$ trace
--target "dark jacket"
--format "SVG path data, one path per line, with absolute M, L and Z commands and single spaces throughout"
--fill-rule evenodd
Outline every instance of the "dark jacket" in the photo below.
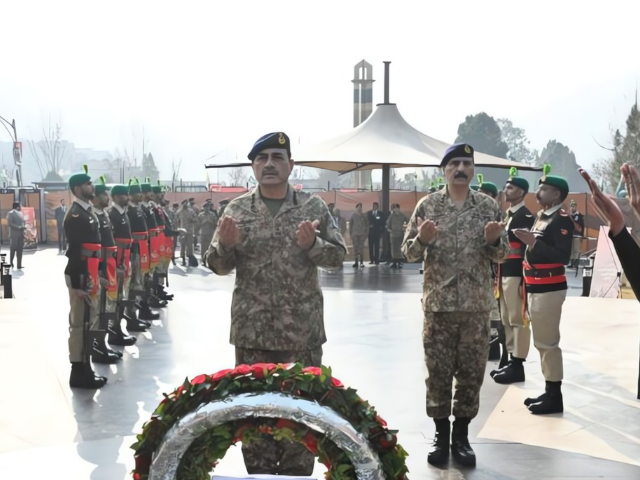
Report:
M 73 202 L 64 220 L 64 229 L 68 242 L 68 247 L 66 254 L 68 261 L 65 274 L 70 276 L 71 286 L 74 289 L 82 289 L 82 276 L 87 273 L 87 264 L 82 258 L 82 246 L 84 243 L 101 244 L 101 239 L 98 219 L 94 214 L 89 212 L 78 203 Z

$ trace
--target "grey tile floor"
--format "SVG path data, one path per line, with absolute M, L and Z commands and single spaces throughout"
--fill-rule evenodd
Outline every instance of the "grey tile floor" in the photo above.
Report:
M 171 268 L 170 289 L 176 296 L 150 331 L 139 335 L 138 345 L 126 349 L 123 363 L 96 368 L 110 379 L 106 387 L 98 392 L 70 391 L 66 348 L 68 303 L 62 274 L 66 260 L 52 249 L 25 256 L 25 270 L 14 277 L 15 300 L 0 300 L 0 431 L 0 478 L 41 479 L 44 472 L 63 474 L 67 480 L 117 480 L 129 478 L 133 460 L 130 444 L 165 392 L 180 384 L 185 378 L 233 366 L 233 348 L 228 344 L 230 306 L 233 277 L 218 277 L 204 269 Z M 453 464 L 444 470 L 428 466 L 425 455 L 434 429 L 424 412 L 424 369 L 421 344 L 420 276 L 415 265 L 399 272 L 379 266 L 355 273 L 347 263 L 342 273 L 320 275 L 325 289 L 325 318 L 329 340 L 324 349 L 324 363 L 332 367 L 336 377 L 358 390 L 400 434 L 400 441 L 410 454 L 408 461 L 411 479 L 513 479 L 522 480 L 599 478 L 640 479 L 640 403 L 621 382 L 595 372 L 577 351 L 567 350 L 567 375 L 576 385 L 566 384 L 564 418 L 549 418 L 533 426 L 531 416 L 513 396 L 538 391 L 543 384 L 535 351 L 531 351 L 526 388 L 497 386 L 488 376 L 483 387 L 480 414 L 471 427 L 472 442 L 479 459 L 475 470 L 460 470 Z M 234 449 L 217 468 L 217 473 L 240 476 L 245 473 L 238 449 Z M 558 432 L 569 423 L 583 436 L 563 442 Z M 508 436 L 512 430 L 534 432 L 519 442 Z M 597 379 L 597 394 L 585 389 L 582 379 Z M 589 441 L 602 442 L 602 454 L 581 445 Z M 571 295 L 580 295 L 581 276 L 572 280 Z M 512 422 L 506 428 L 500 421 L 502 413 Z M 323 471 L 319 466 L 315 475 L 320 479 Z M 633 316 L 635 305 L 626 304 Z M 489 362 L 488 371 L 496 366 Z

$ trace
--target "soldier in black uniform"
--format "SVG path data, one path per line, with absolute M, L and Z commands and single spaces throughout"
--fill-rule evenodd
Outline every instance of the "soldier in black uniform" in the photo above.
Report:
M 176 237 L 180 234 L 172 228 L 171 222 L 163 207 L 167 203 L 164 197 L 165 188 L 158 181 L 158 185 L 152 187 L 153 196 L 151 201 L 152 211 L 155 216 L 156 222 L 161 232 L 161 240 L 163 248 L 163 253 L 157 270 L 154 275 L 153 282 L 153 294 L 161 301 L 169 301 L 173 300 L 173 295 L 166 292 L 164 288 L 164 284 L 167 277 L 169 264 L 173 257 L 173 242 L 166 239 Z
M 562 352 L 559 346 L 560 338 L 560 321 L 562 309 L 567 293 L 567 282 L 565 274 L 565 266 L 570 259 L 574 227 L 573 222 L 568 213 L 562 209 L 562 204 L 568 195 L 569 189 L 566 179 L 553 175 L 549 175 L 550 166 L 545 164 L 543 177 L 539 181 L 539 188 L 536 196 L 543 209 L 538 214 L 530 232 L 522 230 L 515 232 L 516 237 L 526 245 L 524 264 L 524 279 L 527 295 L 528 311 L 533 331 L 534 344 L 540 353 L 542 370 L 546 383 L 545 393 L 535 398 L 527 398 L 524 403 L 533 414 L 544 414 L 559 413 L 563 411 L 563 400 L 561 389 L 563 374 Z
M 115 322 L 110 328 L 109 335 L 109 344 L 123 346 L 130 346 L 136 343 L 137 339 L 129 335 L 122 330 L 121 321 L 124 316 L 124 312 L 128 297 L 131 272 L 130 256 L 132 244 L 131 229 L 127 211 L 129 187 L 125 185 L 116 185 L 111 189 L 112 207 L 108 213 L 112 227 L 114 239 L 117 249 L 117 270 L 118 292 Z
M 115 323 L 117 295 L 116 261 L 117 249 L 114 239 L 110 220 L 104 209 L 109 206 L 109 196 L 104 177 L 100 177 L 94 187 L 94 196 L 92 200 L 93 210 L 99 222 L 102 250 L 99 271 L 102 286 L 96 311 L 98 328 L 93 347 L 94 351 L 92 356 L 94 363 L 113 364 L 118 362 L 122 357 L 122 353 L 112 350 L 107 343 L 107 335 L 109 326 Z
M 69 384 L 73 388 L 100 389 L 107 383 L 107 378 L 96 375 L 92 368 L 90 360 L 93 345 L 92 330 L 96 329 L 98 325 L 91 325 L 91 320 L 95 318 L 91 310 L 97 307 L 100 286 L 98 274 L 99 264 L 102 247 L 98 220 L 92 212 L 91 200 L 94 195 L 94 189 L 85 164 L 83 173 L 72 175 L 69 180 L 69 187 L 75 198 L 64 220 L 64 229 L 68 243 L 66 254 L 68 261 L 65 271 L 65 278 L 69 293 L 70 301 L 69 326 L 69 347 L 70 361 L 72 365 Z
M 505 261 L 499 265 L 499 280 L 498 291 L 500 306 L 500 314 L 503 327 L 504 337 L 501 342 L 509 356 L 507 363 L 497 370 L 491 372 L 492 379 L 500 384 L 508 384 L 525 381 L 525 377 L 523 364 L 527 357 L 530 346 L 530 331 L 528 321 L 523 307 L 525 294 L 523 287 L 523 260 L 526 246 L 515 235 L 516 230 L 530 230 L 534 222 L 534 217 L 526 206 L 524 200 L 529 190 L 529 184 L 527 180 L 517 175 L 517 171 L 514 167 L 504 189 L 506 201 L 510 202 L 510 207 L 507 211 L 506 218 L 510 247 L 510 251 Z
M 152 186 L 149 182 L 148 176 L 146 182 L 140 185 L 143 198 L 140 206 L 144 214 L 148 229 L 149 235 L 150 268 L 144 279 L 145 296 L 140 302 L 140 310 L 146 313 L 151 312 L 150 308 L 165 308 L 168 302 L 159 300 L 155 295 L 154 288 L 157 270 L 160 263 L 162 254 L 158 242 L 160 239 L 160 232 L 153 209 L 153 195 Z
M 127 214 L 129 218 L 133 242 L 131 250 L 131 280 L 127 307 L 124 312 L 127 320 L 127 330 L 136 332 L 144 331 L 151 326 L 150 321 L 158 319 L 159 315 L 148 308 L 140 310 L 139 314 L 136 313 L 136 302 L 145 294 L 144 287 L 144 275 L 148 269 L 149 261 L 149 234 L 145 216 L 140 204 L 142 199 L 141 186 L 136 178 L 129 181 L 129 204 L 127 210 Z

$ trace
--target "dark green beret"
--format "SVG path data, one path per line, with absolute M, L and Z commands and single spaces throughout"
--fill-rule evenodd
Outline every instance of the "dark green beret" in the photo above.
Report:
M 111 194 L 112 196 L 119 195 L 128 195 L 129 193 L 129 187 L 126 185 L 116 185 L 111 188 Z
M 94 191 L 95 195 L 100 195 L 108 191 L 110 189 L 109 188 L 106 184 L 106 179 L 104 175 L 101 175 L 98 179 L 96 183 L 95 182 Z
M 539 180 L 539 185 L 547 185 L 552 186 L 567 194 L 569 193 L 569 188 L 568 183 L 565 178 L 559 176 L 553 175 L 546 175 Z
M 470 188 L 475 191 L 478 191 L 479 189 L 479 185 L 471 185 Z
M 151 193 L 152 191 L 152 187 L 150 183 L 144 183 L 139 185 L 142 193 Z
M 139 182 L 136 178 L 134 178 L 129 180 L 129 194 L 136 194 L 141 193 L 141 188 Z
M 72 175 L 69 179 L 69 186 L 72 191 L 75 187 L 79 186 L 91 181 L 91 177 L 88 174 L 88 169 L 87 165 L 83 165 L 83 172 Z
M 492 182 L 484 182 L 478 186 L 479 191 L 492 195 L 497 198 L 498 192 L 498 188 L 496 184 Z
M 471 145 L 462 143 L 453 145 L 447 149 L 441 161 L 440 167 L 445 167 L 447 163 L 451 160 L 455 158 L 469 158 L 473 160 L 474 156 L 474 150 Z
M 156 194 L 160 194 L 164 192 L 164 190 L 162 186 L 160 185 L 155 185 L 153 186 L 152 187 L 152 192 Z
M 270 133 L 263 136 L 256 141 L 248 156 L 249 160 L 253 161 L 260 152 L 269 148 L 275 148 L 286 149 L 286 150 L 290 159 L 291 157 L 291 147 L 289 138 L 285 133 L 279 132 L 273 132 L 275 133 Z
M 526 193 L 528 192 L 530 187 L 528 181 L 522 177 L 518 176 L 516 167 L 512 167 L 510 170 L 510 176 L 506 183 L 511 184 L 522 189 Z

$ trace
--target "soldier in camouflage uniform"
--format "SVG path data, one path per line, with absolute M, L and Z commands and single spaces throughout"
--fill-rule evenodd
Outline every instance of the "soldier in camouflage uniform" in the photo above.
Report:
M 177 216 L 180 228 L 184 229 L 186 233 L 180 238 L 181 248 L 181 255 L 183 266 L 187 265 L 186 260 L 193 256 L 193 239 L 197 217 L 193 209 L 191 209 L 187 200 L 182 202 L 182 207 L 178 212 Z
M 204 262 L 204 255 L 210 244 L 217 226 L 218 216 L 214 209 L 210 200 L 203 205 L 203 210 L 198 217 L 198 224 L 200 228 L 201 238 L 201 254 L 203 265 L 207 266 Z
M 231 312 L 231 342 L 235 347 L 237 364 L 300 362 L 308 366 L 320 366 L 322 362 L 322 346 L 326 341 L 323 319 L 323 296 L 318 280 L 317 267 L 337 270 L 342 267 L 346 249 L 345 242 L 324 201 L 319 197 L 296 191 L 288 183 L 293 164 L 288 137 L 282 133 L 272 133 L 259 138 L 249 155 L 259 187 L 229 202 L 205 257 L 205 262 L 217 275 L 226 275 L 237 269 Z M 266 437 L 242 449 L 248 474 L 312 475 L 315 457 L 301 445 L 276 441 Z
M 391 268 L 402 268 L 404 257 L 401 249 L 407 217 L 401 212 L 399 203 L 391 206 L 393 207 L 391 213 L 387 219 L 386 228 L 390 235 L 391 251 Z
M 408 262 L 424 261 L 424 293 L 422 301 L 425 314 L 423 336 L 426 365 L 428 370 L 427 387 L 427 415 L 435 420 L 436 433 L 433 445 L 428 457 L 429 464 L 439 465 L 448 462 L 450 438 L 451 433 L 451 452 L 458 462 L 466 466 L 475 466 L 475 454 L 468 443 L 468 425 L 478 412 L 480 390 L 483 380 L 489 345 L 489 312 L 494 301 L 491 285 L 491 261 L 500 262 L 510 251 L 499 208 L 494 200 L 468 188 L 474 172 L 473 151 L 471 145 L 461 144 L 450 147 L 445 154 L 441 163 L 447 182 L 446 188 L 421 199 L 412 215 L 402 248 Z M 455 418 L 451 432 L 449 417 L 452 412 L 452 382 L 456 378 L 456 390 L 453 399 L 453 414 Z

